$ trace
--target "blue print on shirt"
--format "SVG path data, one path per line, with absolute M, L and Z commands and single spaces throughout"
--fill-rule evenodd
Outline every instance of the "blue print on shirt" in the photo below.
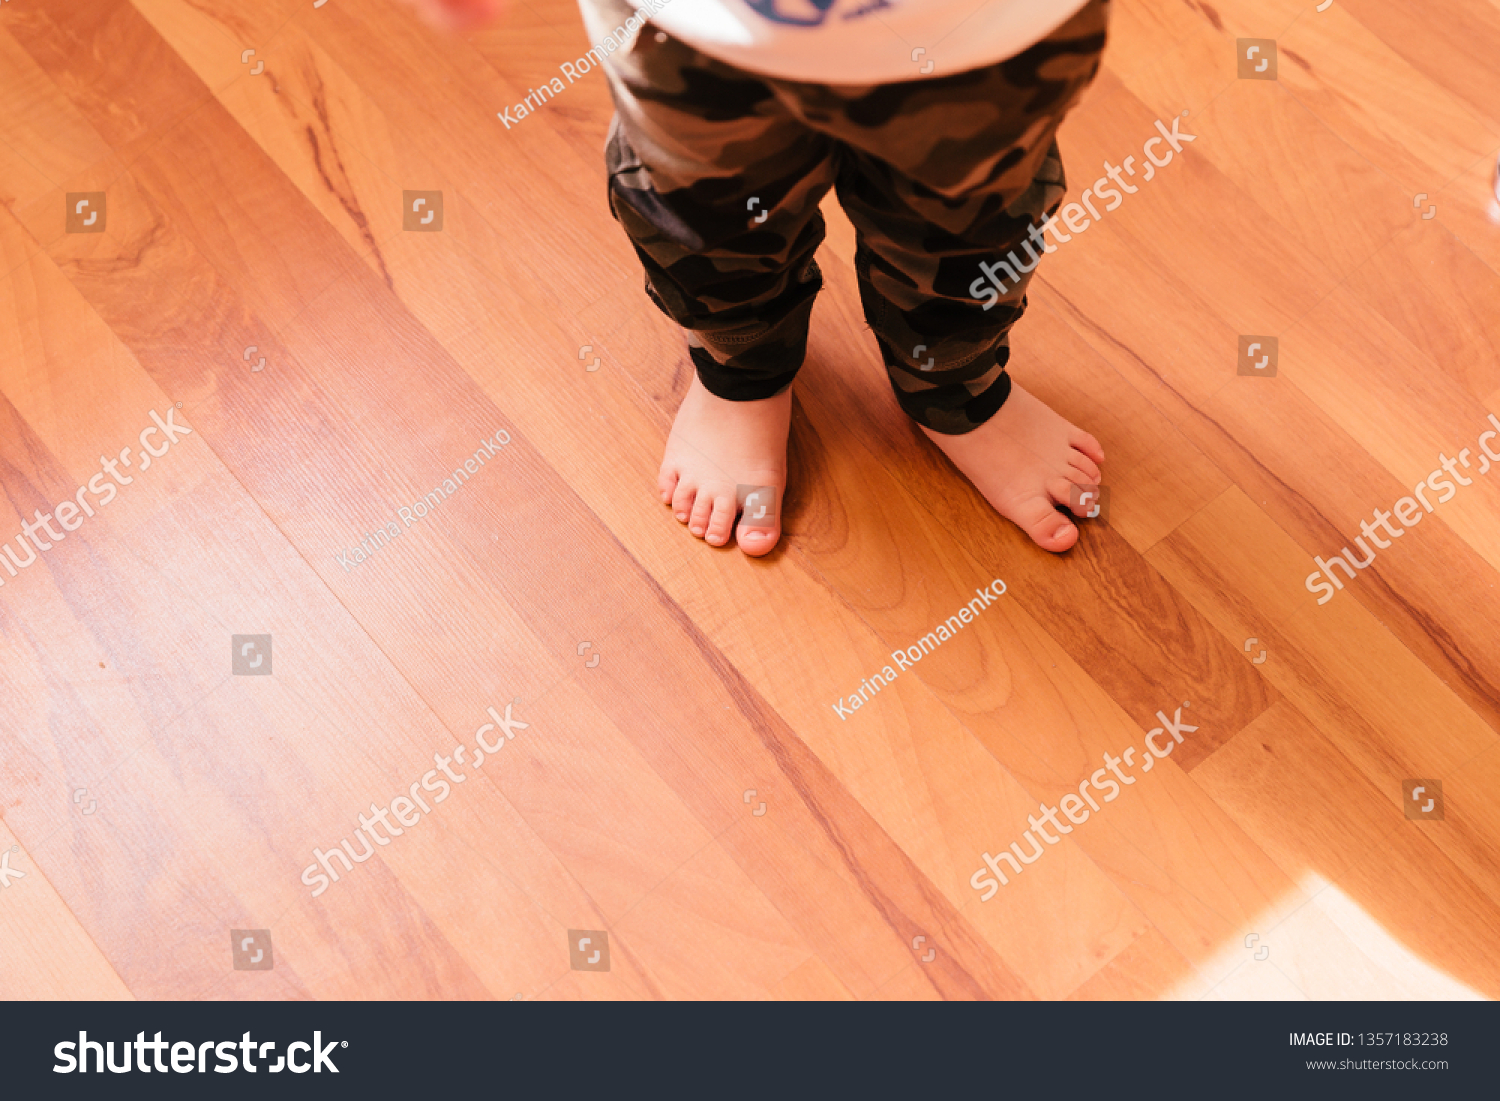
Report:
M 773 23 L 791 27 L 821 27 L 841 0 L 744 0 L 750 9 Z M 894 0 L 868 0 L 856 7 L 853 0 L 848 0 L 839 10 L 844 21 L 858 20 L 881 11 L 895 10 Z
M 758 14 L 773 22 L 797 26 L 820 26 L 838 0 L 745 0 L 749 7 Z

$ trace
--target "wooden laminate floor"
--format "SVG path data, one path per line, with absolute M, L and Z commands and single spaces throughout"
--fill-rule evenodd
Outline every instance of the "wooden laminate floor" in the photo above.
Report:
M 1013 338 L 1015 377 L 1103 441 L 1110 511 L 1063 557 L 1040 552 L 990 510 L 897 410 L 857 303 L 850 227 L 833 202 L 810 358 L 797 386 L 784 545 L 761 562 L 689 538 L 654 495 L 660 453 L 691 368 L 678 334 L 646 301 L 635 256 L 606 208 L 601 150 L 611 105 L 597 70 L 508 131 L 496 115 L 590 46 L 570 0 L 516 0 L 499 26 L 461 38 L 433 34 L 387 0 L 19 0 L 0 6 L 0 526 L 21 565 L 25 522 L 51 548 L 0 579 L 0 998 L 1488 998 L 1500 993 L 1500 483 L 1479 442 L 1500 408 L 1500 224 L 1491 186 L 1500 128 L 1500 8 L 1488 0 L 1119 0 L 1104 70 L 1061 134 L 1072 198 L 1176 117 L 1195 141 L 1044 264 Z M 1109 756 L 1134 781 L 1063 833 L 985 902 L 970 877 L 1101 770 Z M 1438 469 L 1418 516 L 1322 604 L 1303 580 Z M 847 716 L 848 697 L 998 578 L 1006 590 Z M 357 864 L 326 855 L 374 811 L 384 843 Z M 1274 40 L 1275 80 L 1237 75 L 1242 39 Z M 1159 760 L 1144 749 L 1158 713 L 1192 727 Z M 440 191 L 441 225 L 404 228 L 402 211 Z

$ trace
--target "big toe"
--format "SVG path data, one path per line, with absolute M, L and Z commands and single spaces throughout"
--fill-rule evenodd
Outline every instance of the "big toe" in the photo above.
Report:
M 736 534 L 737 544 L 745 555 L 758 557 L 767 553 L 778 543 L 781 532 L 779 523 L 773 527 L 752 527 L 741 522 Z
M 1051 500 L 1044 496 L 1037 496 L 1027 500 L 1015 509 L 1010 517 L 1041 548 L 1056 553 L 1068 550 L 1076 543 L 1079 535 L 1077 526 L 1058 511 Z

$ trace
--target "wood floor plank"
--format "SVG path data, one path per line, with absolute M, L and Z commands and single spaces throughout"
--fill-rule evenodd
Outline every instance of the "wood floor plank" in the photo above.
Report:
M 660 981 L 666 998 L 753 999 L 771 997 L 788 972 L 807 956 L 804 939 L 747 876 L 725 848 L 715 840 L 696 853 L 658 885 L 614 925 Z M 730 833 L 755 829 L 762 823 L 754 818 L 729 826 Z
M 1215 6 L 1205 3 L 1176 3 L 1164 0 L 1158 3 L 1126 3 L 1112 10 L 1108 46 L 1100 73 L 1107 83 L 1129 88 L 1141 101 L 1160 111 L 1201 110 L 1237 78 L 1234 43 Z M 1072 158 L 1072 145 L 1063 143 L 1064 156 Z M 1102 94 L 1098 84 L 1089 92 L 1089 99 Z M 1265 32 L 1259 28 L 1242 33 L 1258 36 Z
M 1175 991 L 1184 991 L 1177 996 L 1200 997 L 1210 985 L 1196 975 L 1188 961 L 1154 928 L 1134 942 L 1069 996 L 1069 1000 L 1119 1001 L 1124 1000 L 1152 1000 L 1166 997 Z
M 310 6 L 290 0 L 274 0 L 251 7 L 216 3 L 188 3 L 183 0 L 130 0 L 129 6 L 135 9 L 133 17 L 147 24 L 181 62 L 200 78 L 205 88 L 222 97 L 233 84 L 267 83 L 279 86 L 285 77 L 269 60 L 284 42 L 283 34 L 298 17 L 313 16 Z
M 1099 338 L 1083 333 L 1105 357 L 1131 356 L 1155 377 L 1141 390 L 1156 403 L 1152 388 L 1164 384 L 1197 402 L 1235 381 L 1239 334 L 1280 334 L 1338 282 L 1341 274 L 1329 270 L 1312 251 L 1282 246 L 1288 229 L 1258 203 L 1258 196 L 1219 169 L 1207 154 L 1209 144 L 1230 145 L 1241 138 L 1221 122 L 1217 129 L 1185 127 L 1196 139 L 1116 210 L 1059 251 L 1037 275 L 1038 299 L 1042 286 L 1086 313 Z M 1170 127 L 1171 113 L 1156 115 L 1105 70 L 1090 95 L 1065 123 L 1060 135 L 1072 164 L 1121 163 L 1126 155 L 1140 157 L 1141 144 L 1154 134 L 1157 117 Z M 1094 272 L 1111 271 L 1108 294 L 1093 293 Z M 1094 173 L 1079 166 L 1075 178 Z M 1197 126 L 1197 114 L 1180 120 Z
M 390 726 L 413 728 L 411 714 L 402 719 L 378 701 L 386 692 L 374 684 L 354 684 L 343 715 L 327 685 L 305 683 L 295 668 L 316 654 L 348 650 L 326 640 L 304 649 L 298 624 L 278 617 L 274 623 L 257 616 L 259 627 L 271 627 L 281 640 L 282 683 L 295 685 L 257 704 L 235 700 L 217 660 L 202 698 L 193 699 L 188 688 L 178 695 L 126 666 L 125 684 L 102 683 L 92 691 L 80 692 L 81 715 L 73 717 L 76 727 L 108 733 L 114 748 L 91 764 L 70 750 L 66 773 L 90 784 L 103 806 L 97 820 L 108 833 L 51 830 L 38 846 L 76 908 L 83 908 L 98 936 L 133 944 L 139 913 L 132 913 L 125 928 L 118 928 L 120 902 L 131 899 L 136 858 L 109 850 L 123 844 L 134 850 L 154 853 L 159 884 L 177 887 L 201 899 L 190 911 L 218 923 L 232 909 L 230 921 L 242 928 L 276 924 L 287 952 L 288 930 L 299 925 L 289 913 L 307 894 L 293 879 L 306 857 L 309 827 L 347 833 L 349 819 L 360 806 L 359 797 L 389 785 L 370 773 L 371 731 Z M 489 871 L 453 837 L 481 835 L 507 819 L 501 807 L 492 806 L 483 818 L 469 817 L 431 846 L 409 842 L 401 854 L 409 876 L 468 882 L 486 902 L 487 921 L 496 919 L 507 893 L 524 901 L 505 875 Z M 169 894 L 160 900 L 178 920 L 161 913 L 153 923 L 164 943 L 173 944 L 171 929 L 184 939 L 170 956 L 182 969 L 173 974 L 131 972 L 131 981 L 146 988 L 168 979 L 179 993 L 192 993 L 204 987 L 203 974 L 218 972 L 226 927 L 205 928 L 183 923 L 179 900 Z M 331 903 L 348 902 L 350 909 L 332 925 L 372 925 L 374 912 L 403 893 L 387 873 L 379 889 L 364 880 L 350 892 L 341 883 Z M 358 989 L 343 985 L 353 978 L 369 984 L 362 989 L 394 991 L 417 975 L 372 975 L 346 957 L 323 994 Z M 8 798 L 9 820 L 46 829 L 55 808 L 67 807 L 66 791 L 51 790 L 44 805 Z M 191 591 L 156 581 L 140 595 L 152 607 L 197 610 Z M 265 747 L 269 730 L 271 746 L 308 736 L 316 745 L 315 755 L 326 759 L 321 776 L 312 775 L 320 766 Z M 191 629 L 184 641 L 188 668 L 202 664 L 194 652 L 222 654 L 224 636 L 192 646 Z M 392 756 L 401 757 L 400 749 L 385 742 L 386 777 L 395 772 L 399 791 L 404 771 L 423 766 L 419 757 L 406 756 L 406 769 L 390 768 Z M 109 652 L 151 650 L 141 638 L 109 640 Z M 181 820 L 185 813 L 220 823 L 219 829 L 205 834 Z M 101 564 L 114 556 L 95 542 L 84 546 L 92 563 Z M 415 724 L 432 744 L 445 744 L 431 721 Z M 320 707 L 338 717 L 331 724 L 323 711 L 309 708 L 301 697 L 318 696 Z M 174 629 L 161 623 L 161 638 L 182 637 L 187 622 Z M 162 966 L 158 951 L 136 960 L 136 966 Z M 149 621 L 152 615 L 142 603 L 126 621 Z M 233 532 L 232 508 L 220 508 L 220 525 Z M 390 944 L 372 937 L 368 955 L 379 956 Z M 263 563 L 251 563 L 244 576 L 267 576 Z M 239 901 L 228 907 L 215 894 L 230 889 Z M 471 906 L 459 908 L 466 922 L 472 922 L 481 911 Z M 452 991 L 439 966 L 428 978 Z M 295 946 L 282 976 L 297 974 Z M 348 917 L 362 907 L 373 911 L 368 922 Z M 234 549 L 217 547 L 219 560 L 236 558 Z M 452 955 L 439 945 L 431 945 L 434 959 Z M 199 569 L 203 564 L 179 557 L 178 566 Z M 144 729 L 125 717 L 138 712 L 146 722 Z M 269 840 L 276 851 L 252 859 Z M 417 915 L 417 930 L 406 930 L 415 936 L 426 921 Z M 230 868 L 234 888 L 221 882 Z M 510 814 L 505 833 L 519 825 Z M 518 961 L 528 965 L 533 957 L 522 953 Z M 254 825 L 253 840 L 241 831 Z M 520 939 L 519 930 L 511 927 L 507 935 Z M 453 897 L 445 889 L 435 901 Z M 100 879 L 99 869 L 116 869 Z M 256 760 L 245 759 L 255 745 Z M 72 848 L 59 848 L 71 836 Z M 325 846 L 332 837 L 317 837 Z
M 36 853 L 74 910 L 109 950 L 135 991 L 192 994 L 206 989 L 205 975 L 219 976 L 228 928 L 294 924 L 275 922 L 307 896 L 296 880 L 308 821 L 343 819 L 366 791 L 386 786 L 370 774 L 370 734 L 350 741 L 348 732 L 386 725 L 370 714 L 331 724 L 288 689 L 254 703 L 236 696 L 223 668 L 225 639 L 191 595 L 149 567 L 150 546 L 113 546 L 112 533 L 94 533 L 57 550 L 49 566 L 64 593 L 74 592 L 73 577 L 89 567 L 132 579 L 134 599 L 118 622 L 127 632 L 102 638 L 104 654 L 125 656 L 122 672 L 78 692 L 70 725 L 96 733 L 84 746 L 93 760 L 68 745 L 52 771 L 88 785 L 101 804 L 99 817 L 56 830 L 56 817 L 70 807 L 58 783 L 28 799 L 9 797 L 7 820 L 36 837 Z M 255 615 L 256 624 L 281 635 L 283 672 L 311 655 L 297 646 L 299 628 L 280 613 L 274 623 Z M 300 726 L 327 756 L 323 775 L 277 746 Z M 243 567 L 240 576 L 275 576 L 261 562 L 236 563 L 234 546 L 207 539 L 216 560 Z M 155 657 L 150 665 L 191 669 L 179 685 L 139 672 L 142 657 Z M 296 965 L 285 957 L 275 985 L 281 996 L 301 988 Z M 387 874 L 383 887 L 358 900 L 362 905 L 401 894 Z M 221 504 L 218 528 L 233 533 L 245 520 Z M 338 713 L 327 685 L 300 685 L 320 697 L 320 707 Z M 176 564 L 192 573 L 207 565 L 179 547 Z M 63 652 L 40 658 L 44 667 L 69 672 Z M 158 646 L 128 628 L 130 624 L 151 624 Z M 46 595 L 34 589 L 24 599 L 34 614 Z M 137 932 L 143 921 L 156 931 L 152 942 L 141 943 Z M 372 684 L 353 685 L 368 699 L 384 694 Z M 347 650 L 325 640 L 311 653 Z M 26 727 L 43 738 L 46 722 Z M 434 961 L 450 954 L 430 944 Z M 441 984 L 444 970 L 439 964 L 431 974 Z M 145 864 L 150 891 L 138 879 Z
M 921 963 L 915 963 L 902 970 L 880 987 L 876 1000 L 901 1001 L 930 1001 L 937 1000 L 937 995 L 932 986 L 924 979 Z
M 1339 287 L 1312 309 L 1289 336 L 1284 376 L 1402 484 L 1411 487 L 1425 480 L 1432 469 L 1444 470 L 1443 458 L 1458 464 L 1449 472 L 1456 491 L 1432 490 L 1435 517 L 1468 547 L 1443 563 L 1455 575 L 1476 576 L 1469 563 L 1476 556 L 1493 569 L 1500 566 L 1500 554 L 1493 549 L 1500 536 L 1500 479 L 1488 476 L 1492 463 L 1483 453 L 1478 437 L 1490 428 L 1485 404 L 1425 357 L 1348 289 Z M 1413 371 L 1422 377 L 1422 385 L 1412 385 Z M 1390 558 L 1400 559 L 1403 550 L 1390 549 Z
M 1439 1000 L 1469 1000 L 1478 997 L 1473 990 L 1403 954 L 1382 951 L 1385 945 L 1362 936 L 1368 927 L 1345 930 L 1335 918 L 1357 921 L 1364 916 L 1357 908 L 1348 906 L 1337 886 L 1328 886 L 1267 934 L 1256 936 L 1256 950 L 1268 950 L 1267 959 L 1256 961 L 1252 955 L 1231 978 L 1214 990 L 1213 997 L 1236 996 L 1241 993 L 1241 984 L 1259 977 L 1252 974 L 1269 964 L 1296 989 L 1297 996 L 1319 1001 Z
M 834 1001 L 852 1000 L 852 996 L 837 980 L 830 970 L 817 957 L 812 957 L 782 979 L 775 988 L 774 995 L 777 1000 Z
M 1220 170 L 1273 221 L 1264 230 L 1312 257 L 1340 278 L 1369 260 L 1399 230 L 1421 215 L 1412 206 L 1410 193 L 1351 146 L 1278 82 L 1238 80 L 1203 111 L 1189 117 L 1201 136 L 1191 149 Z M 1358 219 L 1339 218 L 1338 213 L 1352 206 L 1361 211 Z
M 1477 931 L 1494 925 L 1497 899 L 1484 893 L 1434 846 L 1430 829 L 1447 823 L 1407 821 L 1398 809 L 1400 786 L 1348 783 L 1350 764 L 1341 758 L 1335 745 L 1286 703 L 1268 712 L 1194 774 L 1216 800 L 1287 862 L 1319 868 L 1318 878 L 1336 882 L 1339 892 L 1328 897 L 1334 924 L 1356 943 L 1369 935 L 1357 916 L 1363 912 L 1375 920 L 1369 924 L 1408 945 L 1421 944 L 1420 954 L 1446 974 L 1456 976 L 1491 998 L 1500 987 L 1500 956 L 1492 938 Z M 1404 966 L 1372 945 L 1374 975 L 1352 969 L 1322 977 L 1322 986 L 1303 990 L 1310 997 L 1329 997 L 1329 984 L 1347 984 L 1348 996 L 1360 989 L 1402 981 Z M 1307 952 L 1295 954 L 1315 976 L 1319 937 L 1307 930 Z M 1434 990 L 1429 976 L 1425 990 L 1409 988 L 1395 996 L 1451 997 L 1454 990 Z M 1420 874 L 1425 888 L 1419 895 L 1409 890 L 1410 874 Z M 1326 870 L 1329 856 L 1341 866 L 1336 878 Z M 1265 931 L 1276 957 L 1274 928 Z
M 1345 284 L 1370 309 L 1424 355 L 1423 368 L 1446 375 L 1490 410 L 1496 407 L 1489 397 L 1500 389 L 1500 310 L 1494 306 L 1500 299 L 1500 275 L 1449 233 L 1430 233 L 1431 222 L 1418 222 L 1397 234 L 1384 248 L 1378 262 L 1364 265 L 1349 276 Z M 1415 282 L 1408 273 L 1421 273 Z
M 1492 5 L 1466 4 L 1459 0 L 1440 0 L 1419 11 L 1379 0 L 1350 0 L 1346 5 L 1353 17 L 1435 83 L 1440 84 L 1493 124 L 1500 123 L 1499 93 L 1500 78 L 1491 60 L 1500 42 L 1500 18 Z
M 1348 6 L 1335 5 L 1313 18 L 1300 18 L 1278 42 L 1278 51 L 1290 64 L 1278 64 L 1278 81 L 1344 142 L 1414 195 L 1420 191 L 1434 191 L 1500 144 L 1500 121 L 1488 119 L 1416 68 L 1362 24 Z M 1425 211 L 1426 203 L 1414 209 Z
M 7 30 L 5 22 L 0 22 L 0 62 L 6 74 L 5 91 L 8 109 L 0 123 L 0 155 L 7 157 L 6 170 L 1 176 L 8 195 L 7 205 L 26 205 L 65 180 L 110 157 L 111 149 L 96 132 L 81 120 L 60 91 Z
M 1495 190 L 1497 163 L 1500 158 L 1499 148 L 1477 160 L 1433 197 L 1438 200 L 1436 217 L 1476 256 L 1486 264 L 1492 272 L 1500 273 L 1500 197 Z
M 1115 13 L 1111 34 L 1119 50 L 1107 63 L 1136 95 L 1162 109 L 1208 106 L 1190 99 L 1209 99 L 1240 87 L 1233 55 L 1237 38 L 1272 38 L 1279 50 L 1276 83 L 1327 125 L 1333 134 L 1412 192 L 1433 190 L 1499 142 L 1492 109 L 1474 107 L 1471 86 L 1458 90 L 1450 75 L 1439 81 L 1403 56 L 1400 40 L 1385 41 L 1361 18 L 1376 9 L 1342 4 L 1317 13 L 1298 3 L 1265 4 L 1264 0 L 1224 0 L 1180 6 L 1170 0 L 1148 0 Z M 1245 142 L 1247 148 L 1264 152 L 1259 142 Z M 1172 42 L 1169 51 L 1159 49 L 1164 39 Z
M 1394 504 L 1411 488 L 1382 471 L 1371 470 L 1364 452 L 1289 387 L 1260 391 L 1261 400 L 1215 400 L 1204 420 L 1265 459 L 1254 472 L 1241 467 L 1240 485 L 1250 497 L 1259 494 L 1280 527 L 1291 532 L 1309 553 L 1308 569 L 1316 569 L 1314 555 L 1328 556 L 1353 543 L 1359 520 L 1372 515 L 1374 508 Z M 1373 612 L 1401 643 L 1418 654 L 1491 728 L 1500 727 L 1495 690 L 1496 668 L 1481 657 L 1487 653 L 1484 624 L 1492 619 L 1495 594 L 1487 583 L 1491 570 L 1442 522 L 1421 530 L 1423 552 L 1389 553 L 1343 592 Z M 1297 444 L 1273 455 L 1261 450 L 1254 437 L 1261 431 L 1275 431 Z M 1334 521 L 1314 520 L 1309 504 Z M 1307 594 L 1308 614 L 1318 610 L 1313 594 Z M 1207 450 L 1213 448 L 1205 434 L 1198 443 Z M 1232 452 L 1226 450 L 1224 462 L 1233 463 Z M 1434 612 L 1442 610 L 1435 626 Z
M 925 933 L 949 946 L 944 965 L 931 968 L 927 978 L 947 997 L 1026 997 L 1025 985 L 960 918 L 956 909 L 910 861 L 724 657 L 700 634 L 696 644 L 721 688 L 684 682 L 685 669 L 667 670 L 655 661 L 633 661 L 621 676 L 632 678 L 646 700 L 672 683 L 683 692 L 681 727 L 698 731 L 693 743 L 665 738 L 636 697 L 616 681 L 616 714 L 628 706 L 641 749 L 699 815 L 744 814 L 743 792 L 773 776 L 780 811 L 763 816 L 763 829 L 729 831 L 719 840 L 853 993 L 867 997 L 871 986 L 905 964 L 911 936 Z M 618 648 L 625 656 L 652 650 L 643 624 L 634 617 L 618 630 Z M 814 907 L 807 892 L 814 872 L 822 892 Z M 723 735 L 748 723 L 743 735 L 727 741 Z M 713 692 L 701 705 L 697 692 Z
M 1278 620 L 1273 613 L 1305 565 L 1295 547 L 1237 489 L 1193 519 L 1152 553 L 1153 559 L 1181 592 L 1187 593 L 1231 637 L 1254 636 L 1263 674 L 1330 740 L 1383 796 L 1399 805 L 1404 778 L 1453 775 L 1494 750 L 1500 742 L 1492 729 L 1364 607 L 1354 601 L 1338 599 L 1319 609 L 1315 603 Z M 1500 901 L 1500 884 L 1493 855 L 1468 830 L 1460 863 L 1481 888 Z M 1254 547 L 1253 562 L 1231 556 L 1230 547 Z M 1339 873 L 1325 857 L 1318 867 L 1331 879 Z M 1434 837 L 1442 846 L 1449 835 L 1441 832 Z M 1299 838 L 1299 850 L 1306 852 L 1309 841 Z
M 535 88 L 557 76 L 563 83 L 566 94 L 545 102 L 545 127 L 550 134 L 568 144 L 583 164 L 598 164 L 604 129 L 613 110 L 607 80 L 598 65 L 585 70 L 575 62 L 592 47 L 574 3 L 547 3 L 513 7 L 505 23 L 464 34 L 464 40 L 496 70 L 522 89 Z M 581 72 L 575 83 L 561 67 L 565 62 L 574 62 L 573 72 Z
M 4 28 L 54 84 L 116 156 L 126 160 L 183 121 L 208 99 L 208 89 L 187 78 L 182 60 L 142 19 L 139 12 L 123 0 L 83 0 L 68 6 L 36 6 L 8 11 Z M 86 51 L 75 48 L 82 41 L 90 44 Z
M 1267 502 L 1273 521 L 1305 546 L 1325 555 L 1352 541 L 1351 530 L 1375 508 L 1393 504 L 1411 489 L 1372 464 L 1363 449 L 1287 379 L 1253 379 L 1231 376 L 1226 366 L 1218 369 L 1229 378 L 1211 392 L 1208 382 L 1195 383 L 1191 372 L 1179 371 L 1164 377 L 1165 363 L 1141 325 L 1111 303 L 1090 302 L 1087 314 L 1078 306 L 1077 292 L 1065 289 L 1057 300 L 1059 310 L 1087 341 L 1158 405 L 1195 446 L 1255 499 Z M 1398 637 L 1453 683 L 1462 685 L 1463 699 L 1493 725 L 1500 727 L 1492 672 L 1475 666 L 1471 656 L 1486 651 L 1484 616 L 1474 605 L 1489 600 L 1489 588 L 1459 592 L 1436 563 L 1465 560 L 1465 552 L 1442 524 L 1424 530 L 1426 554 L 1388 556 L 1377 564 L 1380 571 L 1399 570 L 1401 596 L 1374 584 L 1361 587 L 1354 597 L 1376 608 Z M 1147 316 L 1195 313 L 1201 308 L 1162 286 Z M 1432 630 L 1431 609 L 1442 608 L 1441 629 Z M 1204 348 L 1203 357 L 1233 354 Z
M 105 955 L 76 920 L 15 835 L 0 822 L 0 857 L 7 872 L 4 894 L 0 896 L 0 942 L 3 946 L 3 963 L 0 967 L 0 997 L 8 1001 L 51 1000 L 127 1000 L 132 996 Z
M 605 173 L 596 153 L 586 157 L 548 132 L 542 116 L 530 117 L 508 131 L 495 112 L 520 101 L 529 90 L 519 79 L 498 74 L 476 51 L 455 48 L 450 38 L 424 33 L 383 34 L 384 28 L 331 9 L 336 18 L 302 24 L 336 62 L 359 74 L 365 94 L 380 108 L 392 133 L 409 156 L 440 161 L 467 200 L 529 260 L 531 278 L 550 289 L 550 301 L 587 303 L 601 284 L 638 276 L 629 249 L 599 249 L 597 238 L 572 219 L 538 219 L 534 213 L 562 200 L 577 209 L 598 209 Z M 442 72 L 447 79 L 429 83 L 435 95 L 418 104 L 401 90 L 403 79 L 426 85 L 432 72 Z
M 1452 780 L 1445 786 L 1444 799 L 1456 809 L 1450 818 L 1445 814 L 1443 829 L 1433 832 L 1433 839 L 1453 863 L 1494 898 L 1494 870 L 1500 862 L 1500 846 L 1496 840 L 1497 821 L 1500 815 L 1490 793 L 1500 773 L 1500 743 L 1466 762 L 1450 773 Z

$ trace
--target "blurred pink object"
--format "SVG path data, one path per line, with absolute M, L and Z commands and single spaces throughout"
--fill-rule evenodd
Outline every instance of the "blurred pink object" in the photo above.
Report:
M 431 26 L 448 31 L 462 31 L 482 28 L 497 19 L 504 10 L 505 0 L 404 0 L 416 9 L 420 17 Z

